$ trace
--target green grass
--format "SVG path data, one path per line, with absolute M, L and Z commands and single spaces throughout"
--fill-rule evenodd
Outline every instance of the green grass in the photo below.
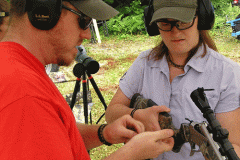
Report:
M 138 35 L 126 36 L 126 34 L 123 39 L 123 36 L 113 37 L 102 37 L 102 44 L 92 44 L 88 41 L 84 41 L 83 46 L 86 48 L 88 56 L 92 57 L 100 63 L 100 69 L 98 73 L 92 75 L 98 86 L 101 92 L 104 97 L 106 104 L 108 105 L 116 91 L 118 87 L 118 82 L 122 75 L 126 72 L 140 52 L 146 50 L 155 46 L 160 39 L 157 37 L 150 37 L 146 35 Z M 222 34 L 215 31 L 211 34 L 213 35 L 220 53 L 234 60 L 235 61 L 239 62 L 240 52 L 240 41 L 238 41 L 230 35 Z M 102 159 L 118 149 L 124 144 L 119 144 L 117 145 L 107 146 L 103 145 L 92 150 L 90 152 L 91 159 L 96 160 Z M 92 94 L 94 105 L 92 109 L 92 115 L 93 123 L 95 124 L 99 118 L 104 112 L 104 107 L 98 98 L 94 90 L 90 84 L 90 89 Z M 69 82 L 67 83 L 56 84 L 62 94 L 72 93 L 76 82 Z M 67 67 L 60 67 L 60 71 L 64 72 L 68 80 L 74 80 L 75 78 L 72 73 L 72 70 L 75 64 L 74 62 L 71 66 Z M 105 123 L 105 117 L 99 123 Z

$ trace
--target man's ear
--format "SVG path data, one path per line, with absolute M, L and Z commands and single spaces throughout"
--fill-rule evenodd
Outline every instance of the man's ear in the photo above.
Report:
M 62 0 L 44 0 L 46 1 L 40 0 L 28 0 L 26 4 L 26 9 L 28 16 L 29 19 L 32 25 L 36 28 L 42 30 L 49 30 L 53 28 L 57 23 L 60 17 L 62 9 Z

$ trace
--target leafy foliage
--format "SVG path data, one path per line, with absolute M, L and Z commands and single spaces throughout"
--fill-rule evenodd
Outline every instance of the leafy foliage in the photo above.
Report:
M 214 0 L 213 4 L 215 9 L 216 20 L 215 27 L 213 27 L 217 29 L 222 28 L 226 26 L 226 22 L 234 19 L 238 16 L 239 13 L 240 15 L 240 8 L 237 6 L 232 6 L 232 1 L 227 0 L 223 1 L 220 1 Z M 216 1 L 218 2 L 215 2 Z
M 105 0 L 103 1 L 109 4 L 113 4 L 114 2 L 114 0 Z
M 114 34 L 112 35 L 125 34 L 133 34 L 146 33 L 143 19 L 143 13 L 145 6 L 141 6 L 141 4 L 140 0 L 135 0 L 134 2 L 133 0 L 130 6 L 126 6 L 122 8 L 118 9 L 120 13 L 119 14 L 119 15 L 113 18 L 108 21 L 108 25 L 109 33 Z
M 228 21 L 234 20 L 240 13 L 240 7 L 236 6 L 233 6 L 232 3 L 234 1 L 230 0 L 212 0 L 213 5 L 215 10 L 215 22 L 213 30 L 211 31 L 213 35 L 229 36 L 231 35 L 232 31 L 231 25 L 226 23 Z

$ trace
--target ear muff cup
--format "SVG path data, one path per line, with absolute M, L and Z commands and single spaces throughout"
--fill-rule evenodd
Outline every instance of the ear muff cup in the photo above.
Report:
M 214 24 L 215 18 L 214 12 L 214 8 L 210 0 L 198 0 L 198 7 L 197 11 L 198 17 L 198 30 L 211 30 Z M 145 26 L 147 33 L 151 36 L 159 35 L 160 33 L 156 23 L 152 23 L 152 25 L 149 25 L 150 21 L 151 22 L 154 11 L 153 2 L 153 0 L 151 0 L 149 6 L 145 8 L 144 13 L 144 18 Z
M 156 23 L 152 23 L 152 25 L 149 25 L 152 19 L 153 14 L 154 12 L 153 5 L 150 5 L 144 9 L 144 18 L 145 28 L 147 32 L 150 35 L 148 36 L 152 36 L 159 35 L 160 33 L 158 29 L 158 27 Z
M 60 17 L 62 8 L 62 0 L 27 0 L 26 9 L 30 21 L 33 26 L 38 29 L 43 30 L 49 30 L 53 28 L 57 23 Z
M 210 0 L 198 0 L 198 30 L 208 30 L 212 29 L 213 26 L 215 21 L 214 8 Z

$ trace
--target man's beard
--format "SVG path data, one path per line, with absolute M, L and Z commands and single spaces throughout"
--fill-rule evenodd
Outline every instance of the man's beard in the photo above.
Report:
M 74 59 L 70 60 L 67 54 L 70 54 L 66 48 L 66 47 L 63 46 L 61 42 L 56 42 L 52 45 L 54 46 L 55 54 L 57 57 L 57 64 L 60 66 L 68 66 L 74 61 L 72 60 Z
M 58 57 L 57 60 L 58 67 L 59 66 L 70 66 L 68 65 L 72 64 L 73 61 L 69 62 L 67 62 L 63 59 Z
M 68 66 L 70 64 L 68 64 L 62 59 L 58 58 L 57 60 L 57 64 L 60 66 Z
M 56 64 L 59 66 L 68 66 L 72 63 L 74 59 L 72 60 L 70 60 L 68 56 L 64 54 L 68 54 L 69 50 L 66 45 L 65 39 L 62 39 L 62 37 L 64 37 L 63 33 L 59 30 L 61 29 L 58 29 L 53 32 L 51 32 L 49 33 L 49 37 L 48 41 L 51 45 L 53 48 L 53 52 L 55 53 L 53 53 L 56 57 Z

